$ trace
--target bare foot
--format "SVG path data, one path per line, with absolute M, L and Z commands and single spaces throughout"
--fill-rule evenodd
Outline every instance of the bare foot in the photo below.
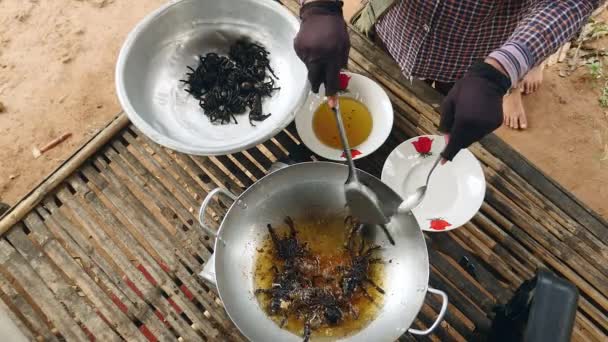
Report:
M 523 79 L 520 85 L 522 92 L 526 95 L 531 94 L 539 89 L 541 84 L 542 84 L 543 78 L 544 62 L 530 70 Z
M 518 87 L 513 89 L 511 93 L 503 98 L 503 110 L 504 116 L 503 123 L 504 125 L 513 129 L 527 129 L 527 119 L 525 111 L 522 100 L 522 90 Z

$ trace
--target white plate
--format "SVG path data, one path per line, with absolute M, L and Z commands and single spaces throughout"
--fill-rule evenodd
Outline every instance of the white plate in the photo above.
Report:
M 477 213 L 483 202 L 485 195 L 486 184 L 484 174 L 479 162 L 468 149 L 463 149 L 452 161 L 442 165 L 438 165 L 431 177 L 425 197 L 419 206 L 412 210 L 422 230 L 434 232 L 453 230 L 465 224 Z M 429 135 L 412 138 L 399 145 L 396 149 L 392 151 L 384 165 L 381 180 L 404 198 L 425 183 L 427 175 L 436 159 L 445 146 L 445 137 L 434 135 Z M 430 144 L 424 144 L 427 139 L 431 140 Z
M 340 97 L 349 97 L 357 100 L 365 105 L 371 114 L 373 122 L 372 130 L 369 137 L 361 144 L 351 148 L 354 159 L 362 158 L 376 151 L 387 139 L 392 129 L 393 123 L 393 109 L 389 98 L 385 91 L 374 81 L 364 76 L 348 72 L 342 72 L 351 78 L 346 92 L 340 94 Z M 318 108 L 326 99 L 321 94 L 326 93 L 322 85 L 317 95 L 311 92 L 304 105 L 300 109 L 295 120 L 297 132 L 305 145 L 316 154 L 329 160 L 340 161 L 345 160 L 343 150 L 330 147 L 322 143 L 317 137 L 313 130 L 313 120 L 314 114 Z

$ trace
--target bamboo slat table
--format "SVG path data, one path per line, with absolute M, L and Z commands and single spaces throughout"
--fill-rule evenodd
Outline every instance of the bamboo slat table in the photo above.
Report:
M 221 185 L 238 194 L 266 174 L 273 162 L 288 156 L 300 160 L 315 158 L 300 143 L 292 126 L 267 142 L 242 153 L 218 157 L 201 157 L 177 153 L 156 145 L 144 136 L 121 114 L 5 216 L 0 225 L 0 305 L 28 338 L 34 340 L 132 340 L 136 341 L 177 340 L 244 340 L 228 318 L 215 292 L 197 276 L 212 251 L 213 243 L 197 223 L 197 211 L 202 199 L 211 190 Z M 589 209 L 496 137 L 491 136 L 470 148 L 481 162 L 487 179 L 486 199 L 479 213 L 463 227 L 448 233 L 427 235 L 431 265 L 430 285 L 448 292 L 450 303 L 446 317 L 437 333 L 422 339 L 437 341 L 464 341 L 479 337 L 490 327 L 493 305 L 507 301 L 521 282 L 532 277 L 537 267 L 544 266 L 574 283 L 581 292 L 573 335 L 575 341 L 606 341 L 608 335 L 608 223 Z M 349 69 L 376 79 L 390 95 L 395 111 L 395 126 L 388 141 L 379 151 L 359 162 L 358 167 L 378 176 L 389 152 L 401 142 L 412 136 L 437 132 L 439 96 L 424 85 L 405 80 L 391 59 L 358 33 L 351 31 L 352 48 Z M 432 322 L 441 305 L 436 298 L 429 297 L 413 326 L 422 329 Z M 226 203 L 216 202 L 207 214 L 216 225 L 227 208 Z M 293 12 L 297 10 L 296 1 L 284 1 Z M 403 340 L 415 339 L 405 334 Z

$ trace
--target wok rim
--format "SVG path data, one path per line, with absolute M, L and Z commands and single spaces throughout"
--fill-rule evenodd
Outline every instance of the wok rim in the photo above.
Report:
M 115 86 L 118 99 L 123 111 L 134 125 L 151 140 L 158 144 L 179 152 L 201 156 L 214 156 L 235 153 L 251 148 L 275 136 L 292 122 L 309 95 L 311 87 L 307 81 L 300 97 L 291 110 L 286 114 L 285 118 L 265 134 L 260 134 L 257 138 L 245 143 L 221 150 L 205 148 L 194 148 L 189 145 L 177 141 L 161 133 L 140 116 L 130 101 L 124 82 L 127 62 L 133 49 L 134 43 L 140 36 L 147 29 L 159 18 L 173 7 L 190 0 L 172 0 L 153 11 L 140 20 L 128 34 L 120 49 L 115 69 Z M 263 6 L 268 6 L 284 14 L 283 16 L 293 29 L 297 32 L 300 25 L 299 20 L 282 5 L 273 1 L 265 1 Z M 252 0 L 259 3 L 259 0 Z
M 214 244 L 213 261 L 214 262 L 216 289 L 219 297 L 223 304 L 226 313 L 232 322 L 237 328 L 248 340 L 253 341 L 249 334 L 241 328 L 228 308 L 224 299 L 221 288 L 223 288 L 221 279 L 225 278 L 221 275 L 224 271 L 222 267 L 217 267 L 219 258 L 218 249 L 224 228 L 226 219 L 240 200 L 255 189 L 265 179 L 276 173 L 285 172 L 290 168 L 301 166 L 319 164 L 325 164 L 336 165 L 345 168 L 349 167 L 341 163 L 330 161 L 308 161 L 286 166 L 276 171 L 270 173 L 261 178 L 250 186 L 242 193 L 238 196 L 234 202 L 227 211 L 218 228 L 217 233 L 217 237 Z M 428 249 L 424 233 L 414 218 L 414 223 L 418 226 L 420 241 L 424 250 L 424 260 L 421 260 L 427 265 L 424 268 L 425 285 L 423 290 L 418 291 L 419 295 L 416 303 L 411 304 L 416 313 L 409 325 L 405 328 L 403 333 L 387 336 L 387 341 L 392 341 L 408 332 L 416 318 L 419 314 L 426 300 L 426 296 L 428 293 L 430 277 L 430 263 Z M 365 173 L 379 180 L 378 178 L 362 170 L 356 169 L 360 172 Z M 349 340 L 351 336 L 347 336 L 340 339 L 340 341 Z M 367 326 L 354 333 L 355 335 L 365 330 Z M 380 315 L 373 319 L 368 325 L 377 320 Z M 274 329 L 286 330 L 275 325 Z

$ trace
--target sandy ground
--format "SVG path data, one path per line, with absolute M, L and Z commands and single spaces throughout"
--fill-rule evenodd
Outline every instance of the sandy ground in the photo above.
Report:
M 0 100 L 6 109 L 0 115 L 0 200 L 12 204 L 25 194 L 62 161 L 73 153 L 74 149 L 99 129 L 120 110 L 114 90 L 114 67 L 118 52 L 127 33 L 140 19 L 166 1 L 158 0 L 0 0 Z M 71 132 L 74 136 L 38 159 L 34 159 L 31 152 L 33 146 L 40 146 L 66 132 Z
M 497 134 L 546 173 L 555 179 L 603 217 L 608 219 L 608 108 L 601 108 L 598 100 L 603 87 L 608 85 L 605 80 L 595 80 L 591 76 L 587 67 L 580 67 L 571 75 L 565 78 L 560 76 L 560 69 L 565 68 L 564 64 L 557 64 L 544 71 L 544 81 L 539 91 L 523 98 L 529 121 L 529 128 L 525 131 L 514 131 L 505 127 L 499 130 Z M 594 48 L 604 50 L 608 48 L 608 36 L 589 43 Z M 608 11 L 603 11 L 597 19 L 608 23 Z M 608 72 L 604 65 L 604 75 Z
M 0 200 L 13 205 L 61 162 L 72 154 L 75 148 L 98 130 L 120 110 L 114 91 L 114 67 L 118 51 L 127 33 L 143 16 L 166 1 L 160 0 L 0 0 L 0 101 L 6 109 L 0 115 Z M 546 82 L 538 93 L 526 99 L 531 128 L 525 132 L 499 131 L 499 135 L 504 138 L 529 159 L 605 217 L 608 217 L 608 158 L 602 161 L 605 146 L 608 142 L 608 118 L 597 102 L 599 86 L 590 80 L 584 70 L 568 78 L 561 78 L 554 67 L 545 73 Z M 38 159 L 33 158 L 31 150 L 66 132 L 74 134 L 70 139 Z M 353 13 L 359 0 L 349 0 L 344 11 L 348 17 Z
M 559 76 L 557 68 L 551 68 L 545 72 L 545 80 L 540 90 L 534 94 L 524 98 L 530 125 L 527 131 L 514 131 L 505 127 L 499 130 L 497 134 L 526 157 L 604 217 L 608 219 L 608 112 L 599 106 L 597 98 L 602 84 L 591 80 L 587 71 L 582 68 L 566 79 Z

